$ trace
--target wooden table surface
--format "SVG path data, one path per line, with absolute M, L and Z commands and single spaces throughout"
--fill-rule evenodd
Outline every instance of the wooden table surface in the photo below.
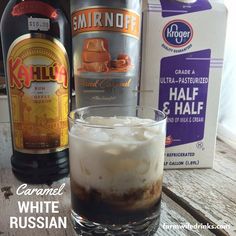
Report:
M 194 236 L 229 235 L 236 236 L 236 151 L 229 146 L 220 141 L 217 141 L 217 148 L 215 161 L 213 169 L 175 170 L 165 170 L 164 177 L 162 208 L 160 227 L 155 236 L 186 236 L 184 235 Z M 11 145 L 9 124 L 0 123 L 0 190 L 0 228 L 0 235 L 19 236 L 62 236 L 66 235 L 71 236 L 75 236 L 70 220 L 70 190 L 69 177 L 52 184 L 54 188 L 59 187 L 62 183 L 66 183 L 62 196 L 17 196 L 16 191 L 17 187 L 22 184 L 13 175 L 10 167 Z M 25 201 L 23 200 L 54 201 L 60 201 L 60 216 L 68 216 L 68 225 L 67 229 L 10 229 L 9 226 L 9 217 L 20 215 L 18 210 L 17 201 Z M 215 226 L 220 225 L 229 225 L 228 229 L 200 229 L 196 228 L 191 230 L 186 228 L 178 229 L 174 229 L 175 225 L 183 225 L 187 224 L 194 225 L 208 223 Z M 6 187 L 10 187 L 10 189 L 13 194 L 7 198 L 6 193 Z M 31 188 L 39 187 L 42 188 L 48 187 L 47 185 L 31 186 Z M 165 225 L 172 225 L 172 229 L 166 229 Z

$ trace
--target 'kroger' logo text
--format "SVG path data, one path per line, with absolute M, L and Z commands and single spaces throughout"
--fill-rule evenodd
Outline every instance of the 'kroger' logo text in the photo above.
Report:
M 187 22 L 183 20 L 174 20 L 168 23 L 167 23 L 163 30 L 163 33 L 162 33 L 164 41 L 169 45 L 173 47 L 182 47 L 186 45 L 192 40 L 193 34 L 193 30 L 190 24 Z

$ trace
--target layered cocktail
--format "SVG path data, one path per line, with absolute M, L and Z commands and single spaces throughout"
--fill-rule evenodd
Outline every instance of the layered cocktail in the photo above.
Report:
M 115 231 L 117 227 L 124 231 L 124 226 L 130 226 L 135 233 L 135 224 L 139 224 L 138 232 L 144 230 L 143 235 L 145 235 L 145 227 L 143 227 L 144 222 L 149 222 L 153 229 L 157 227 L 159 219 L 163 172 L 165 137 L 165 127 L 166 123 L 165 116 L 162 112 L 139 107 L 130 107 L 128 112 L 124 112 L 128 107 L 110 106 L 101 106 L 80 109 L 71 113 L 70 122 L 70 159 L 72 206 L 72 215 L 74 222 L 79 224 L 86 221 L 104 226 L 113 225 Z M 126 117 L 122 114 L 131 114 Z

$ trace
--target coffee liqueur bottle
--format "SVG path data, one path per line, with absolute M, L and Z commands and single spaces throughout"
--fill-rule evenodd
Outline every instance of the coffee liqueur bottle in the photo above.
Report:
M 8 4 L 4 12 L 1 23 L 1 32 L 4 62 L 6 74 L 11 118 L 11 123 L 13 150 L 13 155 L 11 160 L 13 172 L 17 178 L 25 182 L 36 183 L 44 183 L 53 181 L 62 178 L 68 174 L 68 125 L 67 118 L 69 106 L 69 91 L 70 69 L 69 53 L 70 41 L 70 27 L 67 19 L 55 0 L 11 0 Z

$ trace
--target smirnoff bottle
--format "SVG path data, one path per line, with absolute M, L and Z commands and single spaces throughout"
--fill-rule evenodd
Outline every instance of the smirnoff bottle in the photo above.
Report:
M 102 1 L 92 0 L 83 1 L 75 0 L 71 0 L 71 13 L 73 50 L 74 72 L 76 99 L 77 107 L 82 107 L 90 105 L 118 104 L 127 105 L 136 105 L 138 100 L 138 93 L 140 65 L 140 45 L 142 0 L 120 0 L 114 1 L 100 0 Z

